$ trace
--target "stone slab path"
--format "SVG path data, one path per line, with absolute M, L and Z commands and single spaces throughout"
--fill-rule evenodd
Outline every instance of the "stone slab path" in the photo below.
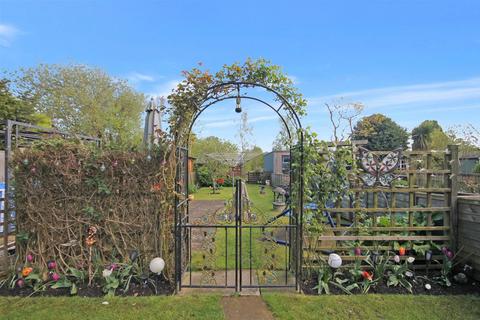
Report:
M 260 296 L 247 296 L 235 297 L 222 297 L 222 305 L 224 310 L 225 318 L 229 320 L 274 320 L 273 316 L 266 304 Z

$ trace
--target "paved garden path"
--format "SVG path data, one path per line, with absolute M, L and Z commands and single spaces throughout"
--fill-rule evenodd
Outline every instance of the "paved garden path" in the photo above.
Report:
M 237 297 L 232 296 L 228 297 L 222 297 L 222 305 L 224 310 L 225 318 L 228 320 L 242 320 L 246 319 L 251 320 L 274 320 L 273 316 L 266 304 L 260 296 L 245 296 Z

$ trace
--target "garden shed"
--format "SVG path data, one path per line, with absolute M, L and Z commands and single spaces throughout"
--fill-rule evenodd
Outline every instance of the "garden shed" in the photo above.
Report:
M 289 182 L 290 160 L 290 152 L 281 150 L 275 150 L 265 154 L 264 157 L 264 172 L 271 174 L 271 183 L 273 186 L 282 185 L 287 185 Z

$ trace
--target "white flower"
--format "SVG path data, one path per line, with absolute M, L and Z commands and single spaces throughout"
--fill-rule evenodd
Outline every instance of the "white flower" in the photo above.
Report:
M 399 255 L 395 255 L 393 258 L 393 260 L 397 263 L 401 262 L 400 261 L 400 256 Z
M 431 285 L 427 283 L 426 285 L 425 283 L 425 289 L 430 290 L 431 290 Z
M 410 271 L 406 271 L 405 274 L 407 277 L 413 277 L 413 273 Z
M 104 269 L 102 273 L 102 276 L 106 278 L 107 277 L 108 277 L 112 274 L 113 270 L 111 269 Z
M 413 263 L 415 260 L 415 258 L 413 257 L 408 257 L 407 260 L 408 263 Z

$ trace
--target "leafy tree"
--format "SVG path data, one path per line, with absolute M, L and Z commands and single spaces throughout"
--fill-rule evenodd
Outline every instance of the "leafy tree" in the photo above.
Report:
M 280 118 L 279 121 L 280 130 L 277 135 L 272 145 L 272 151 L 280 151 L 289 150 L 291 146 L 296 144 L 298 141 L 298 134 L 295 129 L 295 125 L 293 120 L 289 116 L 284 118 L 292 136 L 291 139 L 288 135 L 288 132 L 284 122 Z
M 342 99 L 329 103 L 324 104 L 328 110 L 330 122 L 332 126 L 333 132 L 333 142 L 337 144 L 342 141 L 350 140 L 350 139 L 353 134 L 353 126 L 355 119 L 359 117 L 363 111 L 364 105 L 358 102 L 352 103 L 346 102 Z
M 238 155 L 238 147 L 232 143 L 214 136 L 210 136 L 205 138 L 198 138 L 192 139 L 191 150 L 191 155 L 196 158 L 197 170 L 197 175 L 199 183 L 203 186 L 209 185 L 213 185 L 217 178 L 226 178 L 231 169 L 231 164 L 228 160 L 232 159 L 232 155 Z
M 129 147 L 137 145 L 141 142 L 141 116 L 144 106 L 144 95 L 135 91 L 125 81 L 114 78 L 101 70 L 83 65 L 40 65 L 34 68 L 22 69 L 15 74 L 14 83 L 22 100 L 31 108 L 50 117 L 55 127 L 59 129 L 74 133 L 80 133 L 100 137 L 108 145 Z
M 401 148 L 406 149 L 408 144 L 408 139 L 409 135 L 405 129 L 401 127 L 391 119 L 381 114 L 375 114 L 363 118 L 355 125 L 352 138 L 356 140 L 368 139 L 367 149 L 376 150 L 390 150 L 401 147 Z
M 34 107 L 27 103 L 24 103 L 21 99 L 17 97 L 11 92 L 10 85 L 10 80 L 6 79 L 0 79 L 0 119 L 5 120 L 15 120 L 15 121 L 31 123 L 41 125 L 46 127 L 50 127 L 50 122 L 48 118 L 44 115 L 36 113 Z
M 238 153 L 238 147 L 233 143 L 227 140 L 224 140 L 218 137 L 214 136 L 210 136 L 205 138 L 201 138 L 195 137 L 191 142 L 190 152 L 191 156 L 196 158 L 201 159 L 205 158 L 207 154 L 220 153 Z
M 443 133 L 443 130 L 436 120 L 425 120 L 418 126 L 412 130 L 412 137 L 413 141 L 412 150 L 426 150 L 431 148 L 432 135 L 435 130 L 437 135 Z
M 453 133 L 449 132 L 445 133 L 442 129 L 435 129 L 431 132 L 430 137 L 429 143 L 428 145 L 428 149 L 435 150 L 445 150 L 449 144 L 451 144 L 455 143 L 455 139 L 456 139 Z
M 261 171 L 263 168 L 264 160 L 263 155 L 263 151 L 260 147 L 256 146 L 253 146 L 253 148 L 249 149 L 246 154 L 246 158 L 247 160 L 244 166 L 244 168 L 246 172 L 255 171 Z
M 478 162 L 477 162 L 473 169 L 473 172 L 476 173 L 480 173 L 480 161 Z

